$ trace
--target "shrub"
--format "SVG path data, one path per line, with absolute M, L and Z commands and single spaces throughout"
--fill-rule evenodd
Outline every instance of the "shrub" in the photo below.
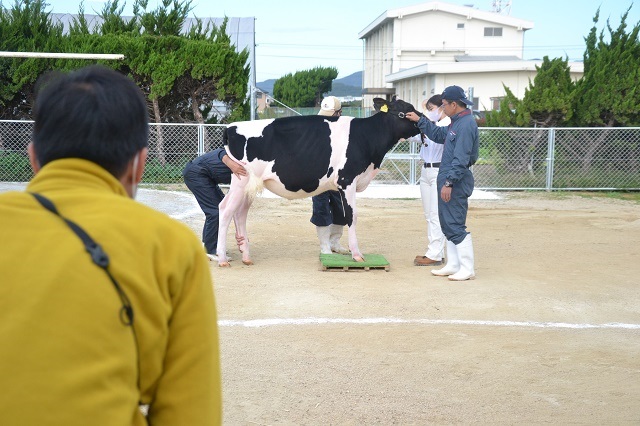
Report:
M 28 182 L 33 176 L 33 172 L 28 157 L 23 153 L 0 151 L 0 181 L 15 182 Z
M 182 171 L 187 160 L 181 161 L 176 161 L 172 163 L 168 163 L 163 164 L 156 159 L 152 159 L 147 161 L 142 181 L 144 183 L 183 183 Z

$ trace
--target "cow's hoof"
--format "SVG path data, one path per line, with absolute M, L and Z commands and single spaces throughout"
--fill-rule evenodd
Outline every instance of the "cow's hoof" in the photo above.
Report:
M 245 265 L 250 266 L 248 265 L 252 265 L 254 264 L 253 261 L 249 260 L 244 260 L 241 262 Z
M 229 262 L 227 261 L 222 261 L 224 262 L 219 262 L 218 266 L 221 267 L 229 267 L 231 266 Z

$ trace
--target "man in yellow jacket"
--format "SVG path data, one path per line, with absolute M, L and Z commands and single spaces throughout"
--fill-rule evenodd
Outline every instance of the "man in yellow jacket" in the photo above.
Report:
M 143 94 L 129 78 L 107 68 L 92 66 L 46 81 L 36 99 L 34 139 L 28 150 L 35 176 L 25 191 L 0 194 L 0 376 L 0 425 L 211 425 L 221 423 L 221 385 L 215 304 L 209 266 L 202 246 L 191 229 L 133 200 L 148 153 L 148 114 Z M 139 405 L 148 405 L 148 414 L 142 414 Z

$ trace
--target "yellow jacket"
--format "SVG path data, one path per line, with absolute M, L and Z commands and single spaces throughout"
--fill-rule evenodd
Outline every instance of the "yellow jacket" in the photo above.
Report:
M 4 426 L 55 425 L 190 425 L 212 425 L 221 423 L 221 388 L 216 311 L 209 265 L 201 244 L 193 232 L 184 225 L 129 198 L 120 182 L 99 166 L 79 158 L 52 161 L 41 169 L 28 186 L 26 191 L 39 193 L 52 200 L 60 213 L 78 224 L 103 248 L 110 258 L 110 271 L 131 301 L 134 312 L 134 332 L 120 320 L 121 301 L 107 274 L 92 262 L 81 241 L 61 219 L 45 209 L 29 194 L 18 192 L 0 193 L 0 340 L 0 424 Z M 150 404 L 148 419 L 140 414 L 138 403 Z

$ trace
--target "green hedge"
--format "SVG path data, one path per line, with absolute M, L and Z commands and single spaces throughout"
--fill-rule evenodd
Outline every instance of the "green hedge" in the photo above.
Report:
M 144 183 L 183 183 L 182 171 L 188 160 L 179 161 L 170 163 L 166 162 L 164 165 L 156 159 L 151 159 L 147 161 L 142 181 Z
M 32 179 L 33 173 L 28 157 L 24 153 L 8 152 L 4 152 L 0 151 L 0 181 L 13 182 L 26 182 Z

